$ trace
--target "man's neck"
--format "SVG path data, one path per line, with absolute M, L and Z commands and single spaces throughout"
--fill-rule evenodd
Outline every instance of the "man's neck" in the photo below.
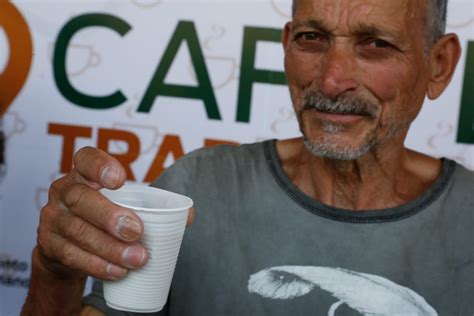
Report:
M 333 160 L 314 156 L 305 148 L 301 139 L 292 139 L 277 142 L 277 149 L 283 169 L 293 183 L 302 191 L 313 198 L 329 206 L 351 210 L 367 210 L 382 209 L 399 206 L 418 197 L 429 188 L 438 177 L 442 162 L 431 157 L 414 152 L 401 146 L 391 146 L 389 150 L 379 148 L 356 160 L 349 161 Z

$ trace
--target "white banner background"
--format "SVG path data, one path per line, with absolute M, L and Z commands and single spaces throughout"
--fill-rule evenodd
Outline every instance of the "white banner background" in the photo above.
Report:
M 137 181 L 142 182 L 166 135 L 178 135 L 185 152 L 204 146 L 204 139 L 217 139 L 241 142 L 250 142 L 271 138 L 295 137 L 298 133 L 287 88 L 281 85 L 254 84 L 250 119 L 250 123 L 236 122 L 237 101 L 244 27 L 250 26 L 281 29 L 289 17 L 291 1 L 264 0 L 258 1 L 136 0 L 111 1 L 12 1 L 28 23 L 33 42 L 33 59 L 28 78 L 22 90 L 3 117 L 2 128 L 7 138 L 5 151 L 6 167 L 1 177 L 0 206 L 0 277 L 0 315 L 17 315 L 26 293 L 25 285 L 29 276 L 31 250 L 34 246 L 40 208 L 47 201 L 47 188 L 52 180 L 59 177 L 63 146 L 63 137 L 47 133 L 50 124 L 77 125 L 90 128 L 92 132 L 91 138 L 77 138 L 75 148 L 97 145 L 99 128 L 113 128 L 131 132 L 139 138 L 141 146 L 140 156 L 131 166 Z M 472 0 L 450 0 L 449 31 L 459 33 L 464 50 L 458 69 L 451 85 L 442 97 L 434 102 L 427 102 L 409 134 L 406 145 L 431 155 L 451 157 L 474 170 L 474 145 L 456 144 L 456 136 L 468 41 L 474 39 L 474 12 Z M 157 97 L 149 113 L 138 113 L 137 109 L 179 21 L 193 21 L 214 90 L 222 120 L 209 120 L 202 101 L 168 97 Z M 93 27 L 81 30 L 72 38 L 67 55 L 67 70 L 72 86 L 86 94 L 107 95 L 120 89 L 128 100 L 116 108 L 104 110 L 92 110 L 72 104 L 59 92 L 53 77 L 53 52 L 58 34 L 64 25 L 76 16 L 91 13 L 107 13 L 124 19 L 133 28 L 123 37 L 108 28 Z M 183 85 L 197 84 L 187 45 L 182 45 L 165 82 Z M 278 43 L 262 42 L 257 45 L 255 68 L 282 71 L 283 50 Z M 9 61 L 9 42 L 6 34 L 0 26 L 0 73 Z M 127 149 L 123 143 L 115 143 L 109 148 L 115 152 Z M 173 155 L 168 155 L 166 165 L 173 162 Z

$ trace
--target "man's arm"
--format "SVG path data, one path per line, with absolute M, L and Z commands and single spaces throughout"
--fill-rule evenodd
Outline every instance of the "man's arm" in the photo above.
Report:
M 22 311 L 21 315 L 80 315 L 82 308 L 81 301 L 87 276 L 82 276 L 78 278 L 62 276 L 58 274 L 53 273 L 44 266 L 36 247 L 34 248 L 32 258 L 32 272 L 30 280 L 30 287 L 27 298 Z
M 42 267 L 37 258 L 38 255 L 35 247 L 33 251 L 32 263 L 35 267 L 31 276 L 31 287 L 22 311 L 21 315 L 38 315 L 36 314 L 49 315 L 59 314 L 68 315 L 93 316 L 106 316 L 101 311 L 89 305 L 82 305 L 81 301 L 84 289 L 85 282 L 79 281 L 62 280 L 53 275 Z

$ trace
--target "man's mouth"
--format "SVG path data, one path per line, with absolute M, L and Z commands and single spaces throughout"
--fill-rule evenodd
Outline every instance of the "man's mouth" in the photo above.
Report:
M 353 123 L 360 120 L 370 118 L 370 116 L 364 113 L 346 112 L 321 111 L 315 109 L 310 112 L 314 113 L 317 118 L 324 121 L 329 121 L 335 123 L 344 124 Z

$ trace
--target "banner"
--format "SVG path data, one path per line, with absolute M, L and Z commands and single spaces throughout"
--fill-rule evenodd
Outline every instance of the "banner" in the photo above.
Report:
M 280 41 L 282 28 L 290 18 L 291 0 L 213 0 L 148 0 L 16 1 L 0 0 L 0 106 L 2 140 L 0 191 L 0 315 L 17 315 L 25 297 L 29 281 L 31 249 L 34 248 L 40 208 L 46 203 L 49 183 L 71 170 L 73 153 L 83 146 L 96 146 L 116 156 L 126 168 L 129 182 L 149 183 L 178 158 L 193 149 L 224 143 L 248 143 L 266 139 L 296 137 L 299 133 L 283 71 L 283 51 Z M 459 35 L 463 49 L 460 63 L 450 86 L 438 100 L 426 103 L 419 117 L 413 125 L 406 142 L 407 146 L 433 156 L 451 158 L 474 170 L 474 10 L 472 0 L 450 0 L 448 30 Z

